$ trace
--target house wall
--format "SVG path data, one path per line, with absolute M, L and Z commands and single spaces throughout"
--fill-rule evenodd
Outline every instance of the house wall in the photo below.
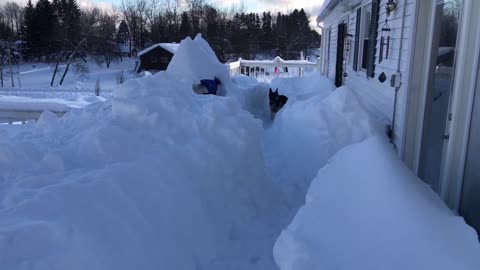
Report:
M 348 27 L 347 33 L 352 35 L 349 50 L 347 57 L 346 71 L 348 75 L 344 80 L 344 84 L 355 91 L 365 106 L 382 120 L 389 124 L 392 120 L 394 101 L 395 89 L 390 86 L 390 79 L 391 75 L 396 73 L 399 60 L 400 42 L 403 43 L 402 53 L 400 63 L 400 71 L 402 75 L 402 85 L 398 93 L 395 130 L 395 143 L 400 150 L 404 140 L 403 127 L 405 119 L 406 101 L 406 92 L 408 88 L 408 72 L 410 60 L 410 54 L 412 43 L 412 26 L 414 22 L 415 6 L 415 0 L 401 0 L 397 1 L 398 5 L 396 10 L 390 15 L 388 23 L 392 30 L 391 35 L 391 41 L 389 55 L 389 59 L 385 59 L 379 63 L 381 29 L 387 16 L 385 8 L 386 0 L 382 0 L 380 10 L 375 68 L 375 75 L 373 78 L 367 77 L 366 71 L 359 67 L 358 71 L 353 71 L 353 64 L 355 37 L 357 8 L 365 5 L 369 5 L 372 1 L 363 1 L 361 4 L 351 7 L 340 4 L 333 9 L 323 21 L 324 27 L 328 33 L 331 28 L 330 50 L 328 64 L 328 73 L 326 74 L 331 80 L 335 80 L 336 52 L 338 24 L 346 20 Z M 404 26 L 404 36 L 401 41 L 401 34 L 403 15 L 403 9 L 406 4 L 406 10 Z M 383 83 L 379 82 L 378 77 L 383 71 L 386 75 L 388 80 Z M 323 42 L 327 42 L 328 34 Z
M 140 56 L 140 65 L 138 69 L 139 72 L 143 70 L 151 71 L 155 71 L 166 70 L 168 66 L 168 65 L 173 57 L 172 53 L 160 47 L 158 47 Z M 162 56 L 167 58 L 167 62 L 162 64 L 161 60 Z M 154 62 L 155 57 L 157 60 L 157 62 Z

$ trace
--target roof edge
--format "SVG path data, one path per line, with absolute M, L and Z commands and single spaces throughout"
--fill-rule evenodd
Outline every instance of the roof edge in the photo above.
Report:
M 321 8 L 318 16 L 317 17 L 317 21 L 318 23 L 325 19 L 325 18 L 329 13 L 332 10 L 342 1 L 340 0 L 325 0 L 325 1 Z

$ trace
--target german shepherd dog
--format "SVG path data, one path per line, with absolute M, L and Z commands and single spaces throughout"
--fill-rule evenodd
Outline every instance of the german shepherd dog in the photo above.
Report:
M 274 118 L 276 113 L 287 103 L 288 99 L 285 95 L 279 95 L 278 91 L 278 87 L 274 93 L 270 87 L 269 92 L 269 103 L 271 114 L 272 121 Z

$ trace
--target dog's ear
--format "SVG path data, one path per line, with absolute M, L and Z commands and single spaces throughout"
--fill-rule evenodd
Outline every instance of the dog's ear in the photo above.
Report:
M 272 94 L 273 93 L 271 88 L 269 88 L 269 94 Z
M 279 95 L 278 94 L 278 87 L 275 92 L 275 94 Z

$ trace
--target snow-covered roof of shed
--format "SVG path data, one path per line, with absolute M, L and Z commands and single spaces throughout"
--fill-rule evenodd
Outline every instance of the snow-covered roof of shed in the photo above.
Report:
M 138 56 L 141 56 L 159 47 L 164 49 L 168 51 L 173 54 L 177 51 L 180 44 L 178 43 L 157 43 L 145 49 L 138 53 Z
M 323 21 L 328 14 L 336 7 L 340 4 L 343 5 L 348 8 L 354 7 L 362 2 L 362 0 L 325 0 L 323 4 L 320 9 L 319 15 L 317 17 L 317 22 L 319 22 Z

